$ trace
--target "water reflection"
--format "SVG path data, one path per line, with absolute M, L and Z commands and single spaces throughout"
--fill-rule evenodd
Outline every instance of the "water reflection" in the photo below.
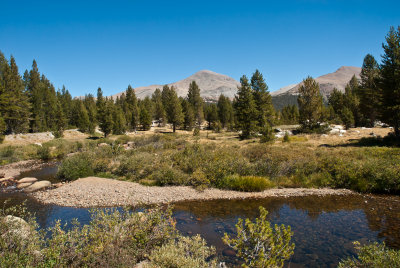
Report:
M 291 225 L 294 235 L 293 239 L 296 245 L 295 252 L 289 263 L 290 267 L 335 267 L 340 259 L 354 254 L 352 242 L 356 240 L 366 243 L 370 241 L 385 241 L 388 246 L 395 248 L 400 248 L 400 197 L 393 196 L 359 195 L 333 196 L 321 197 L 317 196 L 242 200 L 228 200 L 184 202 L 175 204 L 174 215 L 177 221 L 177 228 L 185 235 L 201 234 L 209 243 L 217 247 L 219 258 L 232 265 L 238 265 L 232 252 L 222 243 L 221 238 L 225 232 L 230 233 L 235 233 L 235 225 L 239 217 L 253 219 L 259 215 L 258 206 L 264 206 L 269 212 L 268 218 L 273 223 Z M 59 218 L 64 223 L 76 218 L 83 224 L 88 223 L 90 219 L 89 209 L 79 208 L 63 207 L 51 205 L 42 205 L 22 194 L 1 194 L 0 199 L 0 207 L 6 198 L 12 198 L 11 204 L 20 204 L 24 199 L 28 198 L 26 205 L 30 212 L 35 212 L 40 226 L 45 229 L 50 226 Z

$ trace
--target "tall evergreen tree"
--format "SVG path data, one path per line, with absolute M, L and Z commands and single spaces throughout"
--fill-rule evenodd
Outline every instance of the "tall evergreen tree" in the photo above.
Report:
M 356 77 L 353 75 L 352 79 L 348 83 L 345 88 L 345 92 L 344 97 L 345 105 L 350 111 L 353 115 L 354 123 L 355 126 L 360 126 L 362 121 L 363 121 L 361 116 L 360 109 L 360 101 L 358 96 L 360 95 L 359 90 L 359 83 Z
M 154 119 L 159 122 L 159 126 L 165 124 L 166 118 L 164 106 L 162 100 L 162 96 L 161 91 L 158 87 L 152 95 L 152 100 L 154 104 Z
M 78 128 L 78 130 L 85 133 L 89 132 L 89 122 L 90 124 L 88 113 L 82 101 L 79 100 L 76 102 L 77 106 L 77 110 L 75 111 L 77 114 L 77 120 L 76 124 Z
M 152 118 L 151 114 L 149 110 L 143 102 L 142 102 L 140 106 L 140 123 L 142 127 L 143 128 L 141 129 L 145 131 L 150 130 L 152 122 Z
M 379 116 L 379 112 L 381 107 L 381 94 L 380 90 L 378 86 L 379 72 L 379 66 L 375 59 L 371 54 L 367 54 L 364 59 L 360 76 L 361 78 L 361 85 L 359 90 L 360 106 L 360 111 L 362 115 L 365 120 L 365 124 L 370 127 L 373 127 L 375 122 Z
M 218 118 L 221 123 L 222 127 L 222 128 L 231 127 L 233 123 L 234 117 L 232 104 L 228 97 L 225 97 L 222 93 L 219 98 L 217 103 L 218 111 Z
M 203 100 L 200 95 L 200 89 L 195 81 L 192 81 L 189 86 L 189 88 L 187 98 L 189 102 L 192 107 L 196 121 L 196 123 L 200 126 L 203 120 Z
M 96 102 L 93 95 L 91 94 L 87 94 L 89 95 L 86 95 L 83 101 L 84 104 L 88 114 L 89 119 L 88 132 L 88 133 L 93 134 L 95 133 L 95 131 L 97 124 L 97 111 Z
M 166 113 L 168 122 L 173 125 L 173 132 L 175 132 L 177 127 L 183 122 L 184 116 L 182 110 L 181 104 L 174 87 L 169 88 L 168 86 L 164 86 L 162 94 L 163 96 L 164 101 L 166 105 Z
M 63 133 L 67 126 L 67 119 L 64 113 L 63 109 L 59 100 L 56 101 L 55 121 L 55 125 L 53 129 L 54 136 L 57 138 L 58 136 L 59 138 L 63 137 Z
M 113 120 L 112 133 L 116 135 L 121 135 L 125 133 L 126 131 L 126 122 L 124 114 L 121 107 L 117 105 L 114 105 L 113 114 Z
M 235 112 L 237 123 L 237 127 L 241 132 L 240 136 L 245 139 L 250 137 L 256 130 L 257 126 L 257 113 L 256 106 L 253 93 L 247 77 L 243 75 L 240 80 L 241 85 L 238 89 L 237 95 L 235 97 Z
M 99 126 L 105 137 L 106 137 L 110 134 L 111 134 L 114 128 L 113 114 L 114 110 L 114 102 L 112 99 L 108 100 L 109 99 L 103 99 L 104 103 L 103 105 L 103 109 L 100 113 L 102 116 L 98 118 L 99 122 Z
M 299 89 L 298 105 L 299 107 L 299 121 L 304 131 L 313 131 L 320 127 L 320 123 L 322 116 L 323 100 L 320 91 L 319 84 L 311 77 L 307 77 L 303 82 Z
M 26 132 L 29 128 L 30 105 L 28 97 L 25 91 L 24 83 L 19 73 L 14 57 L 11 56 L 10 61 L 10 66 L 5 61 L 5 65 L 1 69 L 0 76 L 2 76 L 3 85 L 3 89 L 0 93 L 0 113 L 2 114 L 7 127 L 7 133 L 19 133 Z
M 137 126 L 139 123 L 139 114 L 138 103 L 136 95 L 133 88 L 129 84 L 126 93 L 124 111 L 126 117 L 129 130 L 135 130 Z
M 191 131 L 193 129 L 195 122 L 195 117 L 192 106 L 190 104 L 187 99 L 181 99 L 182 110 L 184 115 L 183 129 Z
M 272 98 L 268 90 L 268 86 L 266 84 L 262 74 L 257 70 L 253 74 L 251 80 L 251 86 L 253 90 L 255 105 L 256 103 L 257 120 L 257 124 L 259 129 L 263 129 L 266 124 L 272 125 L 274 120 L 275 112 L 272 102 Z
M 297 106 L 295 105 L 288 105 L 284 107 L 281 112 L 281 123 L 284 124 L 290 124 L 288 125 L 294 124 L 298 124 L 299 120 L 299 111 Z
M 35 60 L 33 60 L 32 68 L 29 73 L 29 77 L 27 83 L 27 91 L 30 98 L 31 104 L 31 116 L 30 127 L 32 132 L 44 131 L 46 127 L 45 122 L 43 106 L 43 88 L 41 80 L 39 71 Z
M 386 44 L 383 44 L 384 53 L 382 57 L 382 62 L 380 67 L 381 73 L 380 86 L 382 90 L 382 115 L 381 117 L 383 122 L 387 123 L 394 128 L 395 137 L 400 138 L 400 26 L 398 26 L 397 31 L 392 26 L 386 37 Z
M 72 97 L 70 93 L 65 87 L 64 84 L 62 88 L 62 89 L 58 91 L 58 93 L 57 95 L 61 105 L 64 114 L 67 119 L 67 125 L 71 125 L 73 120 L 72 119 L 74 111 L 72 109 Z
M 217 124 L 218 120 L 218 109 L 216 104 L 212 103 L 206 106 L 206 119 L 208 123 L 208 128 L 210 129 L 214 129 L 214 126 Z

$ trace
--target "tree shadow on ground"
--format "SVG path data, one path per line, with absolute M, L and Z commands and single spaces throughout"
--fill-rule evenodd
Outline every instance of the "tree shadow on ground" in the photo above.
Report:
M 352 139 L 348 140 L 348 143 L 342 144 L 334 144 L 336 145 L 328 144 L 322 144 L 318 146 L 321 147 L 333 148 L 344 147 L 392 147 L 399 148 L 400 146 L 400 138 L 398 138 L 393 135 L 389 135 L 384 137 L 377 136 L 379 137 L 364 137 L 360 139 Z

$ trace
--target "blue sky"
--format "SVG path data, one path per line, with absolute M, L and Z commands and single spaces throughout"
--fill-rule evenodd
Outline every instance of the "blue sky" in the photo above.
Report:
M 0 49 L 8 58 L 11 54 L 15 57 L 21 73 L 26 69 L 30 69 L 33 58 L 37 61 L 40 70 L 59 88 L 64 84 L 74 96 L 95 92 L 100 85 L 107 96 L 122 91 L 130 84 L 134 87 L 174 82 L 187 77 L 197 71 L 205 69 L 228 75 L 238 80 L 242 74 L 251 75 L 257 67 L 263 73 L 271 92 L 289 84 L 299 82 L 308 75 L 315 77 L 334 71 L 341 66 L 361 66 L 363 58 L 367 53 L 372 53 L 380 62 L 381 46 L 390 26 L 400 26 L 400 1 L 337 0 L 259 1 L 204 1 L 31 1 L 1 0 L 0 31 Z

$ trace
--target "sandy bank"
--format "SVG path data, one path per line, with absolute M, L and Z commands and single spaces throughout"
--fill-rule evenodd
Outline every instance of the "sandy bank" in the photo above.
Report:
M 189 200 L 235 199 L 253 198 L 274 197 L 304 196 L 309 195 L 342 195 L 354 193 L 352 191 L 344 189 L 314 189 L 296 188 L 272 189 L 261 192 L 248 193 L 244 192 L 228 191 L 216 189 L 208 189 L 204 191 L 198 191 L 192 187 L 184 186 L 152 187 L 141 185 L 137 183 L 94 177 L 89 177 L 74 181 L 58 188 L 40 192 L 33 193 L 32 196 L 41 202 L 47 204 L 55 204 L 60 206 L 83 207 L 98 207 L 135 205 L 142 204 L 157 204 Z
M 48 163 L 38 160 L 24 160 L 26 161 L 21 161 L 9 164 L 2 166 L 0 166 L 0 173 L 3 173 L 5 178 L 10 177 L 14 178 L 19 176 L 21 174 L 20 173 L 35 169 L 38 169 L 48 164 Z

